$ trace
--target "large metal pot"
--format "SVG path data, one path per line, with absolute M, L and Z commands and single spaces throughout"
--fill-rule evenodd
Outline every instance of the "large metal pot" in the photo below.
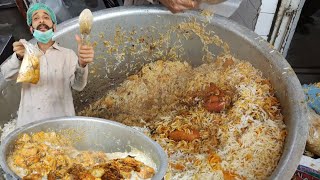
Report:
M 79 137 L 82 139 L 74 145 L 79 150 L 101 151 L 110 153 L 117 152 L 130 152 L 134 148 L 142 152 L 147 156 L 152 159 L 156 165 L 157 171 L 152 180 L 161 180 L 164 176 L 166 172 L 168 163 L 167 156 L 159 144 L 158 144 L 142 133 L 122 124 L 116 122 L 103 119 L 86 117 L 66 117 L 64 118 L 57 118 L 44 120 L 28 124 L 18 128 L 6 137 L 1 144 L 1 165 L 7 175 L 16 179 L 20 178 L 8 167 L 7 161 L 7 157 L 13 149 L 16 140 L 24 133 L 35 133 L 40 131 L 49 132 L 53 131 L 58 132 L 65 130 L 72 132 L 71 136 L 75 138 Z
M 306 114 L 306 105 L 304 101 L 304 95 L 299 81 L 287 61 L 264 40 L 253 32 L 241 26 L 236 23 L 222 17 L 214 16 L 206 27 L 207 30 L 212 30 L 230 46 L 231 53 L 237 58 L 247 60 L 253 64 L 256 68 L 261 70 L 264 76 L 269 78 L 276 91 L 276 95 L 280 101 L 288 132 L 282 156 L 277 167 L 270 178 L 273 179 L 290 179 L 297 167 L 304 150 L 308 129 L 308 120 Z M 94 13 L 94 26 L 92 30 L 93 35 L 92 40 L 98 42 L 96 49 L 96 57 L 95 64 L 90 66 L 90 70 L 95 71 L 90 76 L 88 84 L 85 90 L 79 93 L 75 93 L 74 97 L 76 109 L 79 111 L 85 106 L 102 96 L 109 89 L 114 87 L 125 78 L 127 73 L 133 73 L 126 68 L 131 65 L 143 64 L 145 56 L 151 58 L 148 53 L 132 56 L 128 54 L 124 54 L 124 61 L 120 64 L 115 60 L 115 56 L 111 56 L 105 53 L 105 47 L 103 41 L 106 39 L 112 42 L 114 33 L 117 26 L 121 27 L 125 30 L 135 28 L 137 40 L 141 35 L 159 39 L 158 32 L 164 32 L 168 31 L 168 27 L 189 19 L 190 15 L 198 20 L 204 20 L 208 17 L 201 16 L 198 12 L 190 12 L 174 15 L 166 10 L 156 7 L 123 7 L 118 8 L 105 10 Z M 18 86 L 13 83 L 7 83 L 0 76 L 0 89 L 3 94 L 0 98 L 0 112 L 2 124 L 8 121 L 18 108 L 20 90 Z M 192 40 L 185 40 L 172 39 L 164 49 L 168 51 L 175 42 L 181 42 L 185 51 L 181 56 L 187 61 L 196 66 L 202 63 L 199 59 L 203 56 L 202 45 L 200 41 L 195 38 Z M 78 28 L 77 19 L 72 19 L 59 25 L 56 35 L 56 39 L 62 46 L 76 50 L 76 44 L 74 38 L 74 33 L 79 33 Z M 222 51 L 221 48 L 213 46 L 211 50 L 215 55 Z M 106 69 L 108 62 L 110 67 Z M 130 42 L 126 45 L 130 46 Z

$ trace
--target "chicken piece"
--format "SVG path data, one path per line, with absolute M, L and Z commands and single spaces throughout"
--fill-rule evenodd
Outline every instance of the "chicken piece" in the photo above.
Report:
M 184 165 L 183 165 L 180 163 L 175 163 L 177 164 L 173 163 L 170 163 L 170 166 L 174 169 L 179 171 L 183 171 L 185 169 Z
M 32 135 L 32 138 L 33 142 L 41 143 L 48 140 L 48 139 L 45 138 L 45 132 L 41 131 L 42 132 L 38 132 Z
M 86 169 L 81 165 L 80 164 L 76 164 L 72 166 L 68 171 L 69 174 L 72 175 L 73 179 L 90 180 L 95 180 L 95 177 Z
M 150 178 L 155 174 L 155 173 L 154 169 L 133 158 L 129 156 L 123 159 L 117 159 L 116 161 L 121 164 L 120 168 L 120 172 L 123 171 L 129 173 L 130 173 L 130 177 L 129 178 L 131 177 L 131 172 L 132 170 L 137 172 L 138 176 L 145 179 Z
M 57 164 L 55 156 L 49 153 L 48 155 L 42 158 L 42 161 L 43 165 L 50 167 L 56 167 L 56 163 Z
M 223 174 L 224 180 L 229 180 L 242 179 L 246 179 L 242 177 L 241 176 L 231 172 L 225 171 L 223 171 Z
M 218 96 L 212 95 L 213 96 L 209 96 L 205 101 L 205 104 L 204 105 L 206 110 L 211 111 L 209 112 L 214 112 L 218 113 L 224 110 L 226 107 L 225 101 Z
M 40 161 L 40 156 L 36 154 L 37 155 L 27 157 L 26 156 L 25 161 L 27 165 L 28 166 L 29 166 L 36 163 Z
M 114 100 L 110 97 L 106 97 L 104 101 L 104 105 L 106 105 L 106 108 L 110 108 L 111 107 L 115 104 Z
M 62 169 L 58 169 L 55 171 L 55 175 L 58 179 L 62 179 L 61 178 L 66 176 L 67 174 L 67 172 L 69 168 L 65 167 L 60 168 Z
M 211 153 L 208 157 L 208 161 L 213 171 L 220 170 L 221 170 L 221 162 L 222 162 L 221 158 L 218 154 L 214 153 Z
M 68 169 L 70 169 L 72 167 L 73 163 L 71 159 L 68 156 L 64 155 L 59 155 L 54 158 L 46 159 L 48 160 L 50 160 L 46 162 L 50 164 L 47 165 L 47 169 L 52 170 L 54 172 L 55 176 L 60 178 L 64 177 L 67 173 Z
M 87 172 L 87 171 L 82 165 L 78 164 L 74 164 L 68 171 L 69 174 L 76 175 L 82 172 Z
M 146 165 L 143 165 L 141 168 L 140 172 L 137 173 L 140 178 L 146 179 L 151 178 L 153 177 L 155 173 L 154 169 Z
M 90 174 L 85 173 L 81 173 L 76 175 L 70 174 L 69 174 L 64 177 L 63 176 L 63 180 L 95 180 L 95 177 Z
M 13 158 L 15 166 L 16 165 L 23 168 L 27 167 L 24 157 L 23 157 L 19 155 L 14 155 Z
M 19 149 L 23 148 L 24 144 L 30 142 L 31 141 L 31 137 L 27 134 L 23 134 L 17 141 L 15 145 L 15 149 Z
M 136 160 L 132 157 L 128 156 L 128 157 L 121 159 L 116 159 L 112 160 L 105 164 L 97 166 L 95 166 L 91 172 L 91 174 L 97 178 L 106 179 L 116 179 L 114 180 L 123 179 L 130 179 L 132 175 L 132 171 L 136 171 L 139 177 L 144 179 L 151 178 L 155 173 L 154 169 L 150 167 L 145 165 L 141 162 Z
M 118 168 L 114 162 L 111 162 L 103 165 L 101 165 L 97 167 L 102 167 L 105 171 L 104 175 L 100 178 L 103 180 L 107 179 L 110 180 L 123 180 L 124 178 L 122 174 L 120 172 L 119 166 Z
M 130 172 L 120 171 L 120 173 L 124 178 L 125 179 L 131 179 L 132 173 L 133 172 Z
M 43 143 L 40 144 L 37 146 L 38 150 L 38 155 L 41 157 L 47 156 L 46 155 L 49 151 L 49 146 L 45 144 L 41 144 Z
M 86 173 L 80 173 L 78 176 L 79 179 L 84 180 L 95 180 L 95 177 L 93 176 L 88 172 Z
M 71 160 L 68 156 L 64 155 L 59 155 L 55 157 L 56 161 L 56 167 L 68 167 L 72 165 L 72 161 Z
M 170 132 L 168 136 L 170 140 L 171 139 L 175 141 L 182 141 L 180 140 L 190 141 L 188 142 L 195 140 L 193 139 L 198 139 L 200 138 L 200 134 L 199 131 L 195 130 L 191 130 L 190 133 L 184 132 L 186 131 L 175 130 L 171 132 Z
M 38 147 L 37 149 L 36 145 L 28 143 L 26 143 L 23 148 L 17 151 L 17 154 L 18 152 L 21 156 L 26 157 L 35 156 L 38 152 Z
M 42 175 L 40 174 L 34 173 L 36 174 L 30 174 L 26 176 L 23 177 L 22 180 L 41 180 L 42 179 Z
M 140 170 L 141 165 L 143 165 L 142 163 L 136 160 L 132 157 L 129 156 L 123 159 L 116 159 L 115 161 L 119 163 L 120 169 L 122 171 L 128 172 L 135 171 L 139 172 L 141 169 Z
M 91 175 L 92 175 L 96 178 L 100 178 L 104 175 L 105 171 L 103 168 L 99 167 L 95 168 L 94 167 L 91 171 Z
M 94 165 L 94 160 L 91 154 L 91 152 L 83 152 L 79 154 L 76 157 L 76 161 L 80 164 L 81 164 L 86 167 L 88 167 L 92 165 Z
M 50 180 L 56 180 L 57 178 L 54 172 L 52 171 L 51 170 L 47 176 L 47 179 Z
M 231 59 L 233 58 L 230 58 L 226 59 L 222 66 L 225 68 L 229 68 L 228 67 L 233 65 L 234 64 L 235 64 L 233 60 Z
M 31 172 L 36 172 L 41 174 L 45 174 L 49 172 L 50 171 L 50 167 L 45 164 L 42 163 L 42 162 L 39 162 L 32 164 L 28 167 L 30 173 Z
M 170 166 L 176 170 L 177 170 L 181 171 L 185 169 L 185 166 L 180 163 L 175 163 L 177 164 L 173 163 L 170 163 Z
M 77 164 L 81 164 L 85 166 L 83 167 L 90 167 L 96 164 L 100 164 L 105 163 L 107 162 L 107 158 L 105 154 L 106 153 L 98 152 L 93 153 L 89 151 L 84 151 L 77 155 L 75 161 Z
M 97 164 L 102 164 L 107 162 L 108 160 L 107 156 L 106 156 L 105 152 L 95 152 L 93 155 L 94 163 Z
M 230 93 L 226 91 L 224 91 L 218 88 L 215 84 L 211 83 L 210 82 L 210 86 L 206 89 L 206 94 L 204 100 L 204 108 L 210 112 L 214 112 L 218 113 L 224 110 L 230 106 L 231 102 L 231 96 L 229 95 Z

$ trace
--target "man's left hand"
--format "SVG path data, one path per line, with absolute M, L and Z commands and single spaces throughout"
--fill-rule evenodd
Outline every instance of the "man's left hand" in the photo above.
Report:
M 81 67 L 85 67 L 88 64 L 92 62 L 93 62 L 94 54 L 94 50 L 92 46 L 90 45 L 83 45 L 81 39 L 77 34 L 76 36 L 76 40 L 78 44 L 78 50 L 79 64 Z

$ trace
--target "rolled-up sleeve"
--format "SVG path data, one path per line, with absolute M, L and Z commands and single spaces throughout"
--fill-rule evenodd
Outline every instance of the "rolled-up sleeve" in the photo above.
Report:
M 72 68 L 71 68 L 73 72 L 71 76 L 71 86 L 74 90 L 81 91 L 84 89 L 87 83 L 88 73 L 88 65 L 85 67 L 84 68 L 80 67 L 79 63 L 78 62 L 78 57 L 75 53 L 74 51 L 70 50 L 71 51 L 70 53 L 72 64 Z
M 17 58 L 16 53 L 14 53 L 11 58 L 4 62 L 1 66 L 1 71 L 5 79 L 5 80 L 9 81 L 11 80 L 15 80 L 17 77 L 22 61 L 21 61 Z

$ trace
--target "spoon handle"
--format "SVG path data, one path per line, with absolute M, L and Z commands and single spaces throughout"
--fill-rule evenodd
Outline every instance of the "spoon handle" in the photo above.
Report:
M 81 37 L 82 45 L 89 45 L 90 44 L 89 39 L 87 34 L 81 34 Z

